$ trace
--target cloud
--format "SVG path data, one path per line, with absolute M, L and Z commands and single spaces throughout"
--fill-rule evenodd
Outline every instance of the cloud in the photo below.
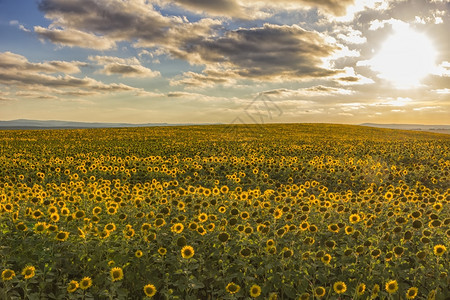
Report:
M 444 77 L 450 77 L 450 63 L 449 61 L 445 61 L 443 62 L 437 66 L 433 73 L 435 75 L 441 76 Z
M 79 66 L 85 64 L 78 62 L 52 61 L 41 63 L 32 63 L 28 61 L 26 57 L 10 52 L 0 52 L 0 84 L 11 87 L 15 87 L 21 90 L 25 90 L 44 93 L 48 92 L 62 94 L 66 93 L 66 95 L 72 93 L 72 95 L 83 93 L 119 92 L 132 91 L 137 92 L 140 90 L 124 84 L 106 84 L 89 77 L 79 78 L 67 74 L 77 73 L 80 72 Z
M 221 73 L 221 77 L 236 77 L 261 80 L 306 79 L 333 76 L 341 71 L 322 67 L 324 58 L 334 54 L 340 48 L 325 41 L 324 37 L 316 32 L 305 30 L 296 25 L 291 26 L 266 24 L 262 27 L 243 29 L 243 28 L 228 32 L 223 36 L 213 39 L 205 39 L 186 44 L 173 54 L 192 63 L 207 65 L 219 65 L 223 71 L 216 72 L 216 77 Z
M 73 29 L 47 29 L 40 26 L 34 26 L 34 32 L 38 34 L 41 38 L 50 40 L 52 43 L 65 46 L 74 47 L 88 48 L 98 50 L 106 50 L 115 48 L 116 42 L 104 37 L 89 33 Z
M 141 63 L 135 57 L 126 59 L 116 57 L 106 56 L 89 56 L 89 60 L 96 62 L 99 65 L 103 65 L 103 69 L 99 72 L 108 75 L 118 74 L 124 77 L 151 78 L 159 76 L 160 72 L 152 70 L 141 65 Z
M 171 40 L 170 32 L 182 30 L 185 36 L 192 36 L 191 28 L 195 23 L 186 24 L 185 19 L 174 16 L 164 16 L 151 5 L 145 1 L 130 1 L 108 0 L 104 1 L 88 0 L 42 0 L 39 5 L 39 9 L 45 13 L 46 18 L 54 20 L 49 29 L 37 27 L 39 34 L 57 43 L 70 46 L 75 46 L 98 49 L 108 49 L 114 46 L 117 41 L 137 41 L 143 43 L 157 45 L 164 44 Z M 95 45 L 95 39 L 99 39 L 101 43 Z M 82 41 L 87 38 L 87 42 Z
M 26 28 L 23 24 L 20 24 L 18 20 L 12 20 L 8 23 L 12 26 L 15 26 L 21 30 L 26 32 L 30 32 L 30 30 Z
M 324 36 L 314 31 L 308 31 L 296 25 L 288 26 L 266 24 L 262 27 L 224 31 L 215 30 L 222 21 L 205 18 L 192 23 L 183 18 L 172 16 L 164 16 L 147 1 L 131 1 L 127 2 L 112 0 L 102 2 L 91 0 L 42 0 L 39 7 L 53 23 L 48 29 L 36 26 L 35 31 L 59 44 L 100 49 L 108 49 L 120 41 L 131 41 L 134 47 L 145 48 L 156 48 L 161 53 L 199 65 L 218 65 L 221 73 L 213 75 L 206 72 L 201 74 L 187 73 L 180 82 L 189 85 L 208 85 L 214 82 L 230 82 L 236 78 L 244 78 L 258 80 L 275 80 L 320 78 L 334 75 L 340 72 L 323 66 L 325 58 L 336 54 L 341 49 L 341 55 L 359 55 L 354 51 L 341 48 L 326 40 Z M 293 5 L 316 5 L 333 8 L 337 13 L 342 7 L 354 1 L 350 0 L 343 1 L 329 0 L 316 1 L 284 1 Z M 114 64 L 105 66 L 103 72 L 108 74 L 148 74 L 140 67 Z M 226 8 L 230 9 L 238 7 L 222 0 L 218 4 L 189 1 L 183 1 L 183 5 Z M 86 38 L 82 38 L 81 34 L 87 34 Z M 204 80 L 205 84 L 200 84 L 200 80 Z M 168 2 L 158 1 L 163 4 Z
M 330 13 L 336 16 L 341 16 L 346 14 L 348 7 L 354 4 L 355 0 L 280 0 L 276 1 L 262 0 L 248 0 L 244 1 L 240 0 L 217 0 L 213 1 L 203 0 L 173 0 L 171 1 L 158 1 L 161 3 L 173 3 L 195 12 L 204 12 L 216 16 L 226 16 L 236 18 L 252 19 L 261 14 L 261 10 L 284 10 L 289 9 L 293 10 L 317 8 L 327 13 Z
M 202 72 L 202 74 L 189 71 L 190 72 L 184 72 L 181 78 L 175 78 L 170 81 L 170 84 L 175 86 L 178 85 L 184 85 L 188 87 L 212 87 L 216 86 L 220 84 L 228 86 L 236 83 L 235 78 L 239 76 L 230 72 L 227 73 L 223 71 L 215 70 L 208 68 Z
M 349 27 L 345 27 L 340 30 L 340 31 L 337 36 L 338 39 L 348 44 L 363 44 L 367 42 L 367 38 L 363 36 L 361 31 L 353 29 L 354 28 Z
M 296 89 L 296 90 L 281 88 L 283 89 L 278 89 L 266 91 L 262 92 L 266 95 L 277 98 L 282 99 L 289 99 L 293 100 L 298 99 L 305 99 L 305 97 L 333 96 L 338 95 L 349 95 L 353 93 L 353 91 L 347 89 L 318 85 L 307 88 Z
M 372 79 L 368 78 L 356 73 L 353 67 L 344 67 L 344 72 L 334 77 L 334 81 L 342 85 L 360 85 L 373 84 L 374 82 Z
M 80 71 L 79 66 L 85 66 L 86 64 L 81 62 L 75 61 L 71 62 L 61 61 L 50 61 L 42 63 L 32 63 L 28 61 L 25 57 L 11 52 L 0 52 L 0 68 L 5 70 L 12 69 L 22 71 L 34 72 L 49 73 L 59 73 L 59 72 L 68 74 L 79 73 Z

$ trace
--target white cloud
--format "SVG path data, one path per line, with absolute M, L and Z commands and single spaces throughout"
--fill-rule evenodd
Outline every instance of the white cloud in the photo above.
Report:
M 101 36 L 74 29 L 47 29 L 40 26 L 35 26 L 34 31 L 42 38 L 48 39 L 53 43 L 66 46 L 73 47 L 77 47 L 94 49 L 99 50 L 106 50 L 115 48 L 116 42 L 105 37 Z
M 116 57 L 106 56 L 89 56 L 89 60 L 96 62 L 98 65 L 102 65 L 103 69 L 99 72 L 107 75 L 111 75 L 115 74 L 120 75 L 123 77 L 150 78 L 160 76 L 160 72 L 152 70 L 141 65 L 138 59 L 134 57 L 125 59 Z

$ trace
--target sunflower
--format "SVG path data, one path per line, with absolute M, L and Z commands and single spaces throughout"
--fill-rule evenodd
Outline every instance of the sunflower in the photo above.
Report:
M 351 226 L 346 226 L 345 229 L 345 233 L 348 235 L 352 234 L 354 232 L 354 228 Z
M 417 296 L 418 292 L 418 288 L 414 287 L 412 287 L 408 289 L 406 293 L 406 299 L 413 299 Z
M 70 281 L 67 287 L 67 291 L 70 293 L 71 293 L 75 292 L 78 288 L 79 287 L 79 283 L 77 281 L 73 280 L 71 281 Z
M 325 296 L 326 292 L 325 288 L 320 286 L 314 289 L 314 294 L 317 298 L 321 298 Z
M 198 226 L 197 230 L 196 230 L 199 234 L 203 236 L 203 234 L 204 236 L 207 232 L 203 226 Z
M 224 232 L 221 232 L 218 236 L 219 241 L 221 241 L 223 243 L 227 242 L 230 237 L 228 233 Z
M 321 259 L 322 262 L 326 264 L 329 264 L 331 260 L 331 258 L 332 258 L 330 254 L 325 254 Z
M 282 210 L 277 208 L 277 209 L 274 210 L 273 215 L 275 219 L 277 219 L 281 218 L 281 217 L 283 213 L 283 211 Z
M 256 297 L 260 296 L 261 292 L 261 287 L 258 285 L 255 284 L 251 286 L 250 291 L 250 295 L 252 298 L 256 298 Z
M 208 215 L 206 213 L 202 213 L 198 216 L 198 220 L 202 223 L 207 221 L 208 219 Z
M 447 250 L 445 246 L 438 244 L 440 245 L 435 245 L 433 250 L 434 254 L 438 256 L 442 256 L 446 251 Z
M 61 231 L 57 233 L 55 237 L 58 241 L 63 241 L 67 240 L 69 236 L 69 232 L 63 231 Z
M 375 284 L 372 289 L 371 298 L 372 299 L 373 299 L 377 298 L 380 291 L 380 286 L 377 284 Z
M 358 296 L 360 296 L 364 294 L 366 287 L 367 286 L 363 283 L 362 283 L 358 285 L 356 289 L 356 292 Z
M 225 194 L 228 193 L 229 189 L 228 186 L 224 185 L 226 186 L 222 186 L 220 189 L 221 193 Z
M 34 231 L 37 233 L 43 233 L 47 228 L 47 224 L 44 222 L 39 222 L 34 225 Z
M 298 299 L 299 300 L 309 300 L 310 298 L 310 294 L 305 292 L 306 293 L 304 293 L 301 295 L 300 296 Z
M 192 246 L 184 246 L 181 251 L 181 254 L 183 258 L 188 259 L 193 257 L 195 252 Z
M 171 231 L 178 234 L 182 232 L 184 229 L 184 225 L 181 223 L 176 223 L 171 227 Z
M 245 248 L 241 249 L 239 253 L 240 253 L 241 256 L 245 258 L 250 256 L 251 254 L 251 250 L 248 248 Z
M 387 282 L 385 286 L 386 291 L 390 294 L 391 294 L 395 293 L 398 289 L 398 284 L 396 280 L 391 280 Z
M 50 215 L 50 219 L 54 222 L 58 222 L 60 219 L 60 217 L 58 213 L 54 213 Z
M 19 222 L 16 226 L 16 228 L 20 231 L 26 231 L 28 228 L 23 222 Z
M 308 229 L 309 229 L 310 232 L 314 232 L 313 233 L 318 231 L 318 227 L 315 225 L 310 225 Z
M 404 248 L 400 246 L 395 246 L 393 250 L 394 253 L 396 257 L 400 257 L 404 252 Z
M 79 287 L 84 290 L 85 290 L 92 286 L 92 279 L 89 277 L 84 277 L 79 283 Z
M 105 231 L 111 232 L 116 230 L 116 225 L 113 223 L 109 223 L 105 225 L 104 228 Z
M 336 224 L 332 224 L 328 225 L 328 230 L 332 232 L 337 233 L 339 232 L 339 226 Z
M 345 283 L 341 281 L 337 281 L 339 282 L 334 283 L 333 287 L 334 291 L 338 294 L 340 294 L 344 293 L 347 289 L 347 287 Z
M 156 293 L 157 291 L 156 287 L 152 284 L 149 284 L 145 285 L 143 289 L 145 294 L 149 297 L 153 297 Z
M 31 278 L 35 276 L 35 267 L 33 266 L 26 266 L 22 271 L 22 273 L 21 274 L 25 277 L 23 278 L 27 279 Z
M 123 279 L 123 277 L 124 277 L 122 268 L 118 267 L 113 267 L 110 272 L 111 278 L 113 282 L 118 281 Z
M 393 196 L 394 195 L 390 192 L 386 192 L 388 193 L 385 193 L 384 198 L 389 201 L 390 200 L 392 200 Z
M 123 234 L 124 232 L 124 237 L 128 239 L 129 239 L 135 235 L 135 230 L 132 228 L 128 228 L 130 229 L 124 230 Z
M 93 208 L 92 213 L 95 215 L 97 215 L 101 213 L 102 209 L 99 207 L 97 206 Z
M 350 223 L 355 224 L 359 222 L 361 218 L 360 217 L 358 214 L 351 214 L 349 218 Z
M 143 223 L 141 227 L 141 231 L 146 232 L 149 230 L 150 230 L 151 226 L 151 224 L 147 223 Z
M 107 212 L 109 215 L 113 215 L 117 213 L 117 209 L 116 208 L 111 206 L 112 207 L 108 207 Z
M 380 256 L 381 252 L 381 250 L 379 249 L 375 249 L 371 251 L 371 256 L 374 258 L 376 258 Z
M 304 231 L 308 229 L 309 227 L 309 223 L 305 221 L 303 221 L 300 225 L 300 230 Z
M 8 281 L 14 278 L 15 276 L 15 272 L 13 270 L 9 269 L 6 269 L 2 272 L 1 277 L 3 281 Z
M 80 219 L 84 217 L 85 216 L 85 212 L 82 210 L 78 210 L 80 211 L 76 211 L 74 214 L 74 218 L 76 219 Z
M 155 227 L 161 227 L 165 225 L 166 223 L 166 221 L 165 220 L 161 218 L 157 218 L 154 223 Z
M 139 258 L 143 256 L 143 252 L 141 250 L 137 250 L 135 253 L 135 257 Z
M 163 256 L 167 254 L 167 249 L 163 247 L 161 247 L 158 249 L 158 253 L 162 256 Z
M 239 292 L 240 288 L 241 287 L 233 282 L 232 282 L 230 283 L 226 286 L 226 291 L 231 294 L 234 294 Z

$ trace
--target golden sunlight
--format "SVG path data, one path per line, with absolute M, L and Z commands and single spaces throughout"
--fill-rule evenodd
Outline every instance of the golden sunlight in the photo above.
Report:
M 426 35 L 415 31 L 406 24 L 399 26 L 394 26 L 394 34 L 389 37 L 384 43 L 381 49 L 369 63 L 372 69 L 379 73 L 378 77 L 388 80 L 398 88 L 411 88 L 417 86 L 423 78 L 434 70 L 435 66 L 436 52 L 431 42 Z

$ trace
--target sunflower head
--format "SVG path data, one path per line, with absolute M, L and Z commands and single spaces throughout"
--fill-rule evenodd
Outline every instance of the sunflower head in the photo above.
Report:
M 15 273 L 13 270 L 9 269 L 6 269 L 2 272 L 1 277 L 3 281 L 8 281 L 14 278 L 16 274 Z
M 418 288 L 414 287 L 412 287 L 408 289 L 406 293 L 406 299 L 413 299 L 417 296 L 418 292 Z
M 438 256 L 442 256 L 446 251 L 447 250 L 445 246 L 443 245 L 436 245 L 433 250 L 434 254 Z
M 300 294 L 299 300 L 309 300 L 310 298 L 310 294 L 305 292 L 305 294 L 304 292 L 301 296 Z
M 339 282 L 335 282 L 333 286 L 334 291 L 338 294 L 340 294 L 344 293 L 347 289 L 347 287 L 345 283 L 341 281 L 337 281 Z
M 234 294 L 239 292 L 240 288 L 241 287 L 233 282 L 232 282 L 230 283 L 226 286 L 226 291 L 231 294 Z
M 261 293 L 261 287 L 258 285 L 255 284 L 251 286 L 250 291 L 250 295 L 253 299 L 254 298 L 258 297 Z
M 113 267 L 110 272 L 111 278 L 113 282 L 117 281 L 122 280 L 124 276 L 123 277 L 123 272 L 122 268 L 118 267 Z
M 92 286 L 92 279 L 89 277 L 84 277 L 79 283 L 79 287 L 84 290 L 85 290 Z
M 152 284 L 149 284 L 145 285 L 143 289 L 146 296 L 151 297 L 152 297 L 156 294 L 157 290 L 155 286 Z
M 162 247 L 158 249 L 158 253 L 162 256 L 163 256 L 167 254 L 167 249 L 163 247 Z
M 61 231 L 57 233 L 55 237 L 58 241 L 63 241 L 67 240 L 69 236 L 69 232 L 63 231 Z
M 67 287 L 67 291 L 70 293 L 71 293 L 75 292 L 78 288 L 79 287 L 79 283 L 77 281 L 73 280 L 71 281 L 70 281 Z
M 193 257 L 195 252 L 192 246 L 189 246 L 187 245 L 183 247 L 181 251 L 181 254 L 183 258 L 188 259 Z
M 385 286 L 385 290 L 390 294 L 391 294 L 395 293 L 398 289 L 398 284 L 396 280 L 391 280 L 387 282 Z
M 23 275 L 25 279 L 27 279 L 31 278 L 35 276 L 35 267 L 33 266 L 26 266 L 22 271 L 22 275 Z
M 314 293 L 315 297 L 320 298 L 324 297 L 326 293 L 326 291 L 324 287 L 319 286 L 314 289 Z
M 366 287 L 367 286 L 363 283 L 362 283 L 358 285 L 356 291 L 357 295 L 360 296 L 364 294 Z

